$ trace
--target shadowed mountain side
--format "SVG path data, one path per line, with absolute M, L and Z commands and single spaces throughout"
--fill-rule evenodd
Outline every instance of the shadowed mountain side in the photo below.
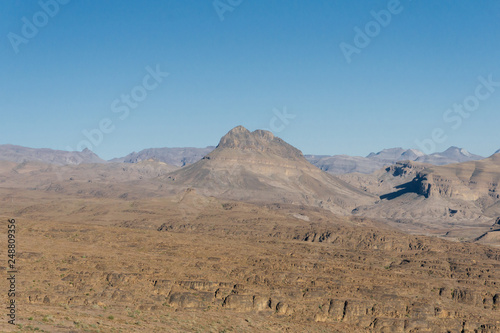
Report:
M 385 194 L 380 196 L 380 199 L 385 200 L 383 199 L 391 200 L 395 199 L 400 196 L 407 193 L 415 193 L 418 189 L 418 181 L 414 179 L 414 180 L 411 181 L 400 185 L 394 186 L 397 191 L 390 193 Z
M 163 178 L 169 181 L 167 185 L 179 188 L 195 188 L 205 195 L 249 201 L 272 202 L 313 205 L 344 213 L 361 204 L 368 204 L 373 202 L 375 198 L 322 171 L 311 164 L 305 159 L 300 151 L 280 139 L 275 137 L 271 132 L 259 130 L 251 132 L 239 125 L 222 138 L 216 149 L 205 157 L 199 162 L 176 171 Z
M 379 195 L 381 200 L 376 205 L 358 207 L 354 213 L 375 218 L 384 218 L 398 223 L 400 228 L 417 232 L 429 232 L 444 235 L 465 238 L 473 238 L 482 235 L 486 232 L 497 232 L 490 229 L 494 222 L 500 215 L 500 195 L 498 185 L 500 181 L 500 153 L 486 159 L 442 166 L 436 166 L 414 162 L 402 162 L 370 175 L 355 174 L 341 176 L 344 180 L 368 192 Z M 483 242 L 490 241 L 497 238 L 490 235 L 481 238 Z
M 390 194 L 398 192 L 404 185 L 412 182 L 419 172 L 432 165 L 409 161 L 402 161 L 378 170 L 370 174 L 355 173 L 339 175 L 337 177 L 346 182 L 369 193 L 379 196 L 390 196 L 394 197 L 395 196 Z

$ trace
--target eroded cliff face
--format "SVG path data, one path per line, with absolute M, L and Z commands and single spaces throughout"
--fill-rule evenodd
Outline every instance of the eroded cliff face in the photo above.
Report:
M 485 160 L 438 166 L 409 161 L 400 162 L 369 175 L 341 175 L 341 179 L 370 193 L 378 195 L 380 199 L 373 205 L 361 205 L 354 210 L 354 214 L 377 218 L 383 218 L 389 220 L 391 224 L 404 230 L 419 233 L 431 233 L 462 238 L 474 239 L 489 231 L 496 218 L 500 216 L 500 195 L 498 185 L 500 181 L 500 153 Z M 499 237 L 490 235 L 491 243 Z
M 496 175 L 488 179 L 470 179 L 468 180 L 459 178 L 449 174 L 443 174 L 435 172 L 419 172 L 415 179 L 418 183 L 418 194 L 426 196 L 427 198 L 437 196 L 470 201 L 474 201 L 484 197 L 490 197 L 493 199 L 499 199 L 500 195 L 498 192 L 498 183 L 496 180 Z
M 416 177 L 420 184 L 419 189 L 419 194 L 426 195 L 427 197 L 438 196 L 461 199 L 471 201 L 477 200 L 483 197 L 489 197 L 493 199 L 500 199 L 500 195 L 498 187 L 500 176 L 500 153 L 487 159 L 479 161 L 455 164 L 439 167 L 429 167 L 419 172 Z

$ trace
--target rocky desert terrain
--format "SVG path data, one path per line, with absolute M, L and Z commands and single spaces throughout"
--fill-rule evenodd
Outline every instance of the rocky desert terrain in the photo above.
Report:
M 367 219 L 336 216 L 321 209 L 282 204 L 260 205 L 221 200 L 200 195 L 193 189 L 172 197 L 138 200 L 66 197 L 58 194 L 1 189 L 6 216 L 15 216 L 18 224 L 19 256 L 18 291 L 18 331 L 75 332 L 135 332 L 266 332 L 495 332 L 499 331 L 500 291 L 500 250 L 482 245 L 447 241 L 429 237 L 408 235 Z M 17 331 L 3 325 L 2 331 Z
M 1 332 L 411 332 L 500 332 L 500 252 L 494 230 L 500 229 L 496 208 L 497 155 L 482 161 L 440 167 L 416 162 L 400 162 L 369 175 L 351 174 L 339 179 L 311 165 L 298 150 L 266 131 L 250 131 L 238 126 L 222 138 L 218 146 L 201 160 L 181 168 L 150 159 L 133 163 L 106 163 L 61 165 L 38 162 L 0 162 L 0 195 L 2 224 L 6 230 L 8 219 L 16 218 L 17 228 L 17 317 L 15 326 L 1 322 Z M 454 209 L 457 202 L 470 205 L 440 218 L 432 209 L 417 211 L 416 206 Z M 1 279 L 0 289 L 7 292 L 9 281 Z M 0 267 L 6 276 L 8 270 L 5 259 Z M 1 297 L 5 305 L 8 294 L 4 292 Z

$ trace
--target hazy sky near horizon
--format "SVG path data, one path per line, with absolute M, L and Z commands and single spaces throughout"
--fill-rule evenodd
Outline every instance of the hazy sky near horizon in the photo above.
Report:
M 6 0 L 0 4 L 0 113 L 0 143 L 59 149 L 80 149 L 87 144 L 102 158 L 108 159 L 152 147 L 201 147 L 217 144 L 221 136 L 239 124 L 251 130 L 266 128 L 307 154 L 335 154 L 364 155 L 391 147 L 420 148 L 417 142 L 425 142 L 429 150 L 441 151 L 453 145 L 487 157 L 500 148 L 500 5 L 499 1 L 407 0 L 374 1 L 194 0 L 109 1 L 49 0 L 34 1 Z

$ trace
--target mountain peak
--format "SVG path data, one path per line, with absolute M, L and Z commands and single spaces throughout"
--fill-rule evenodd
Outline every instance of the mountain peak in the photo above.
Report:
M 374 201 L 373 197 L 323 172 L 308 162 L 299 150 L 265 130 L 256 130 L 251 132 L 241 125 L 234 128 L 222 137 L 217 147 L 200 161 L 170 173 L 168 179 L 174 189 L 181 190 L 187 188 L 194 188 L 203 195 L 242 200 L 249 200 L 261 202 L 281 202 L 307 204 L 334 210 L 340 212 L 350 211 L 362 202 L 368 203 Z
M 450 146 L 449 148 L 444 151 L 445 152 L 456 152 L 461 150 L 462 149 L 456 146 Z
M 271 132 L 263 130 L 256 130 L 251 132 L 242 126 L 237 126 L 222 137 L 216 149 L 213 153 L 216 153 L 228 149 L 232 150 L 249 151 L 264 153 L 267 153 L 289 159 L 303 158 L 302 152 L 279 138 L 274 136 Z
M 452 146 L 448 148 L 448 149 L 441 153 L 441 154 L 445 155 L 450 154 L 460 154 L 465 156 L 470 157 L 473 155 L 466 150 L 466 149 L 454 146 Z
M 241 125 L 235 127 L 228 132 L 228 134 L 245 133 L 250 133 L 250 131 L 243 126 Z
M 258 130 L 251 132 L 247 129 L 241 125 L 236 127 L 229 131 L 226 135 L 222 137 L 217 147 L 226 148 L 256 148 L 259 146 L 267 145 L 274 139 L 274 135 L 270 132 L 262 130 Z
M 395 148 L 384 149 L 376 153 L 370 153 L 366 158 L 392 164 L 393 162 L 403 160 L 414 160 L 425 154 L 415 149 L 406 149 L 399 147 Z
M 409 154 L 411 153 L 418 157 L 426 155 L 421 151 L 416 149 L 409 149 L 403 154 Z

